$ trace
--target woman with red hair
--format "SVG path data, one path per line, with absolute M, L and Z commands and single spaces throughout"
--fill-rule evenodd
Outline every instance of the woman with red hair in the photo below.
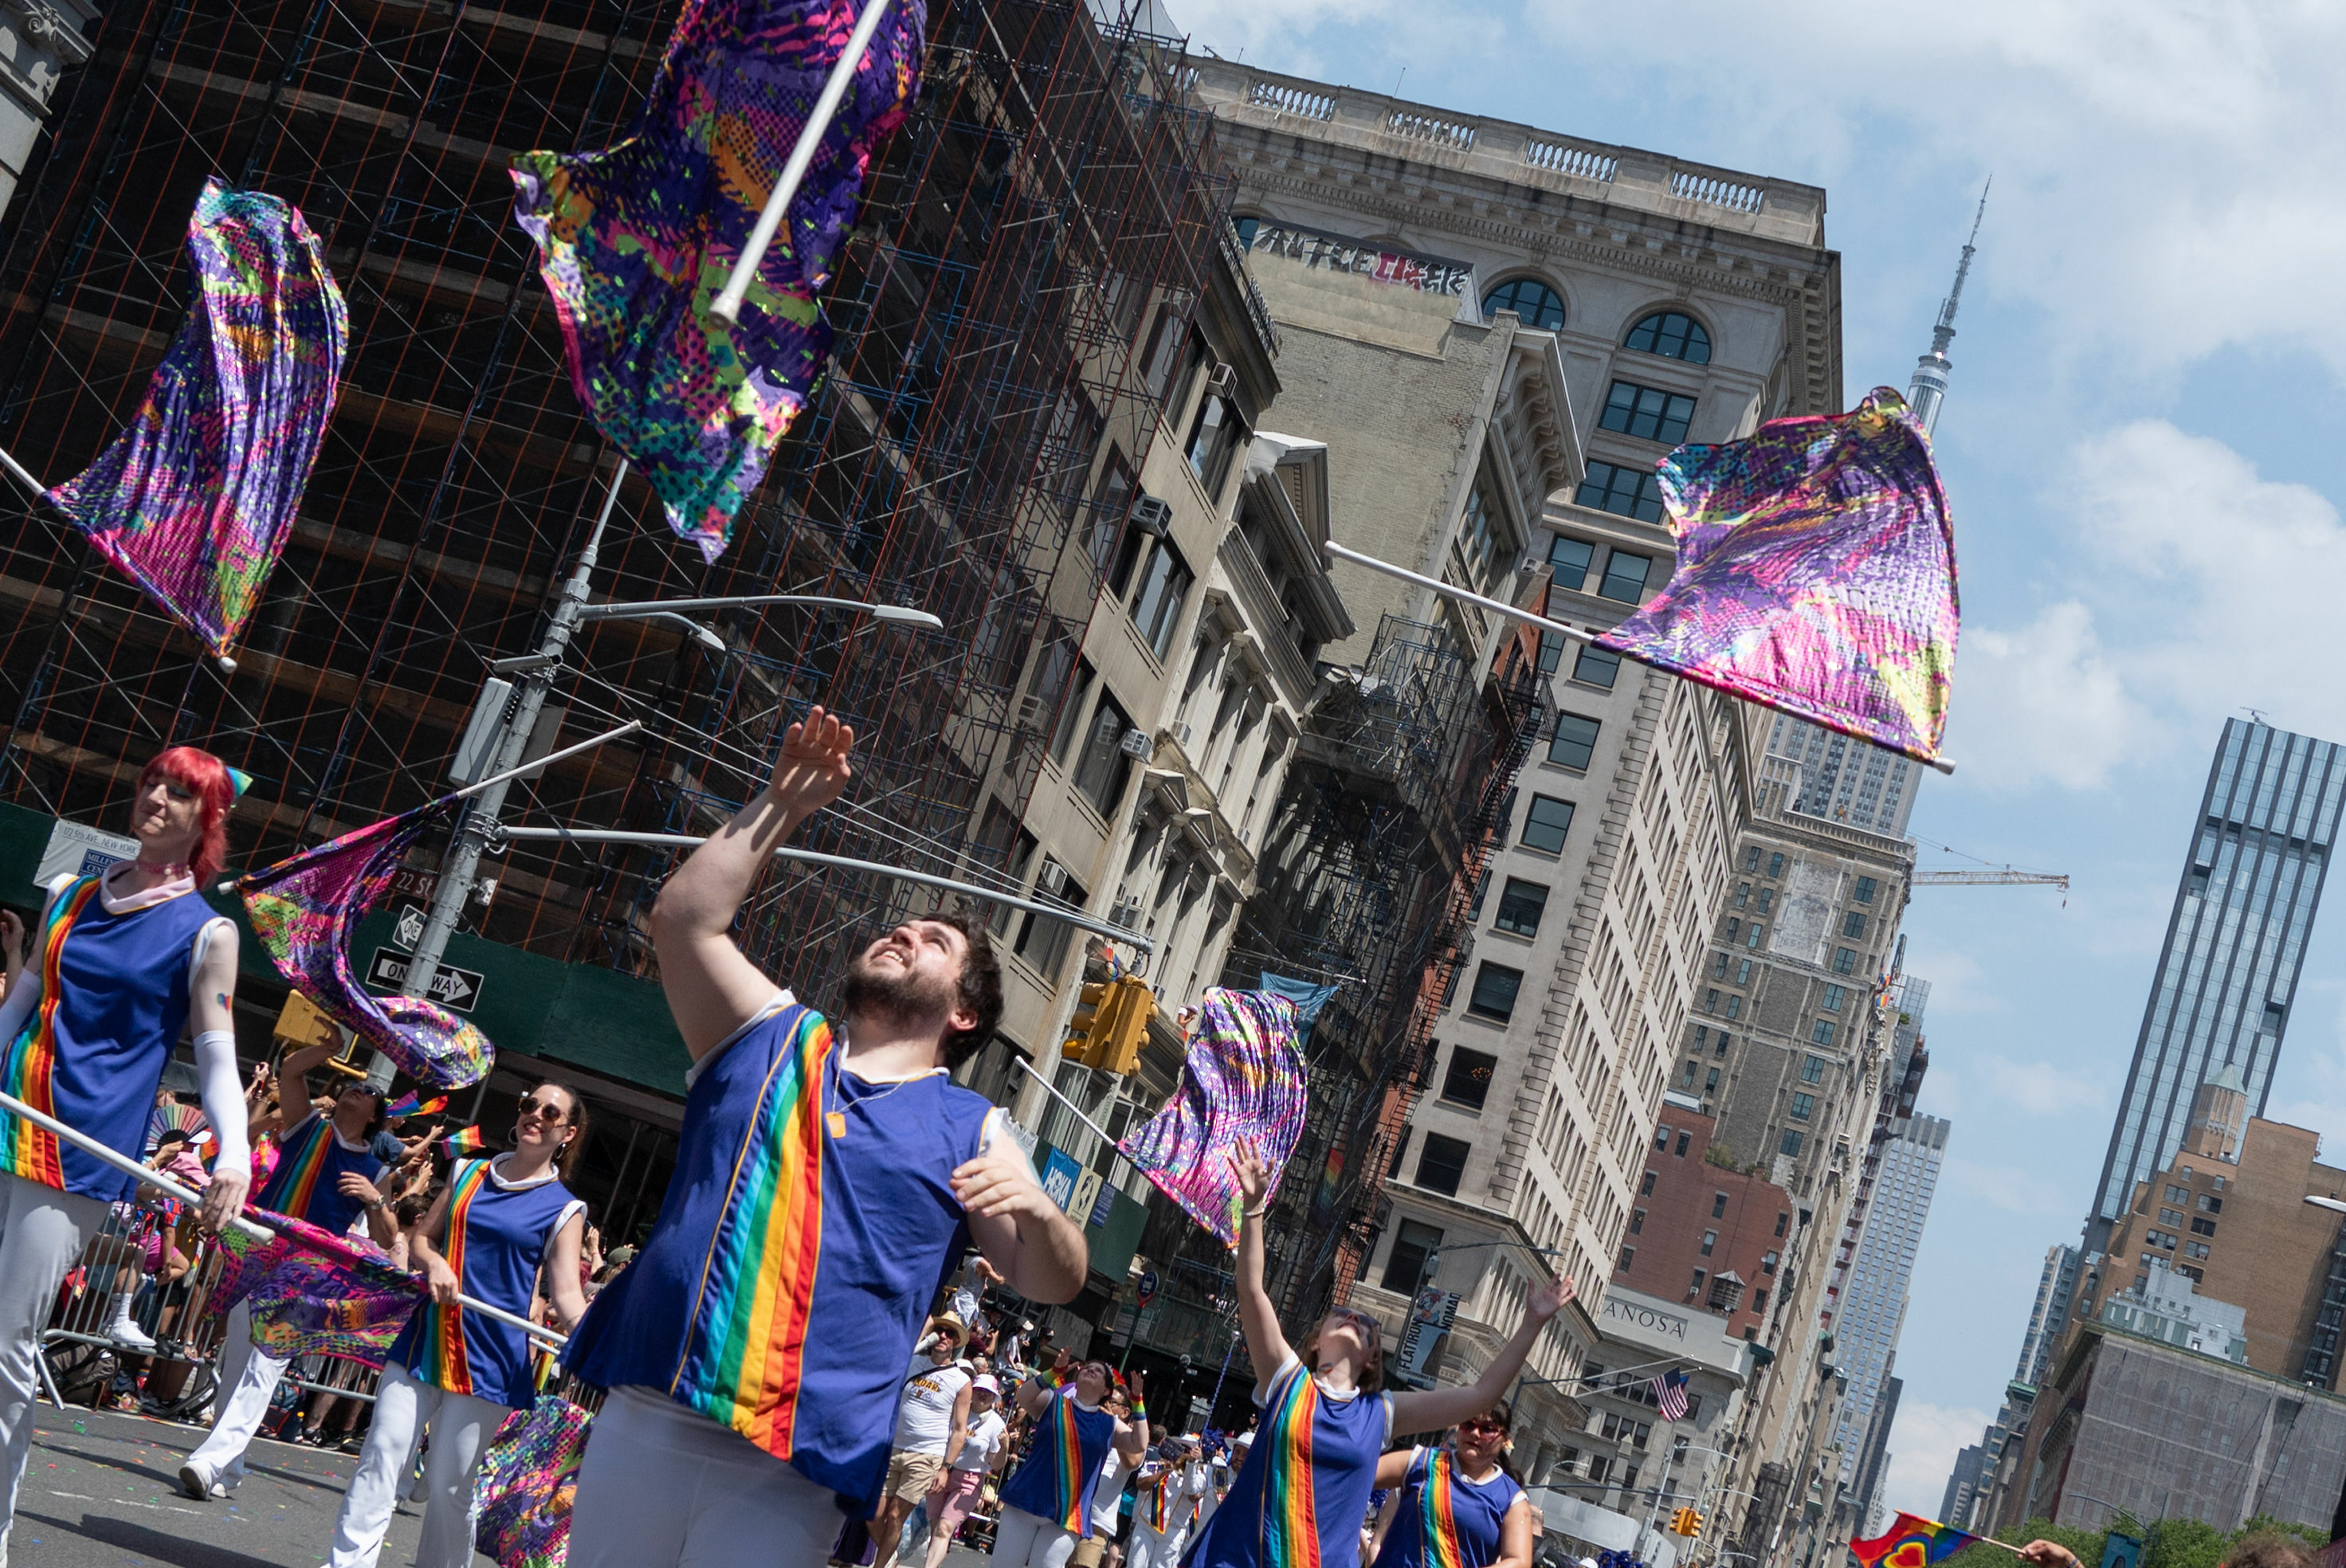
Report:
M 231 1013 L 238 944 L 234 923 L 214 912 L 197 891 L 225 863 L 225 820 L 235 797 L 230 773 L 219 759 L 190 747 L 168 748 L 142 770 L 130 811 L 138 854 L 95 875 L 61 875 L 49 885 L 23 979 L 0 1000 L 0 1089 L 133 1159 L 142 1154 L 149 1108 L 175 1044 L 192 1018 L 203 1107 L 219 1145 L 214 1179 L 202 1198 L 202 1220 L 214 1229 L 240 1211 L 250 1181 L 245 1107 L 236 1064 Z M 17 1491 L 28 1452 L 40 1337 L 62 1278 L 116 1202 L 135 1196 L 137 1181 L 30 1122 L 0 1113 L 0 1563 L 5 1563 Z M 127 1298 L 116 1302 L 117 1327 L 128 1324 Z

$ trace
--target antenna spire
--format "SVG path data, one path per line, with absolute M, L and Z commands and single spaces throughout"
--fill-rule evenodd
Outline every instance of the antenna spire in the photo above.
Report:
M 1983 188 L 1971 233 L 1962 249 L 1952 289 L 1943 302 L 1933 327 L 1932 348 L 1919 359 L 1909 388 L 1908 402 L 1927 433 L 1934 430 L 1936 419 L 1947 389 L 1952 364 L 1946 352 L 1956 333 L 1954 323 L 1962 291 L 1975 252 L 1976 242 L 1993 176 Z

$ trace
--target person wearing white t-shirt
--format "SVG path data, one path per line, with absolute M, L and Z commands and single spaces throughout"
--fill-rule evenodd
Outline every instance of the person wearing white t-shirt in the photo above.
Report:
M 940 1476 L 942 1484 L 930 1491 L 925 1507 L 930 1529 L 924 1568 L 941 1568 L 957 1530 L 980 1500 L 985 1478 L 1006 1450 L 1009 1427 L 999 1409 L 999 1386 L 992 1375 L 981 1374 L 972 1382 L 964 1441 Z
M 972 1400 L 973 1376 L 956 1364 L 965 1335 L 962 1323 L 949 1314 L 936 1320 L 934 1337 L 914 1356 L 907 1372 L 880 1512 L 870 1527 L 877 1563 L 887 1564 L 892 1558 L 907 1517 L 944 1479 L 944 1472 L 962 1446 Z
M 1090 1534 L 1076 1543 L 1068 1560 L 1071 1568 L 1099 1568 L 1115 1561 L 1117 1551 L 1126 1481 L 1144 1455 L 1127 1456 L 1112 1446 L 1102 1462 L 1092 1494 Z M 1121 1421 L 1129 1414 L 1129 1401 L 1121 1388 L 1111 1393 L 1105 1406 Z

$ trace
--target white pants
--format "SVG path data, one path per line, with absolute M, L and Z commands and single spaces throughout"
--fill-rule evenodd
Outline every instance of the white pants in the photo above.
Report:
M 590 1430 L 576 1492 L 567 1568 L 738 1568 L 746 1563 L 821 1566 L 830 1556 L 846 1520 L 832 1493 L 726 1427 L 648 1388 L 626 1385 L 611 1390 Z
M 993 1555 L 995 1568 L 1066 1568 L 1080 1538 L 1064 1527 L 1019 1508 L 1005 1505 L 997 1524 Z
M 40 1337 L 48 1324 L 59 1288 L 89 1236 L 99 1231 L 109 1209 L 102 1200 L 68 1194 L 0 1172 L 0 1563 L 5 1564 L 18 1490 L 29 1452 L 35 1405 L 39 1396 Z
M 1136 1519 L 1127 1547 L 1125 1558 L 1126 1568 L 1176 1568 L 1181 1550 L 1186 1542 L 1186 1526 L 1163 1534 Z
M 428 1421 L 431 1441 L 425 1455 L 426 1503 L 415 1568 L 469 1568 L 474 1562 L 474 1484 L 482 1454 L 511 1411 L 509 1407 L 418 1382 L 403 1367 L 387 1366 L 380 1381 L 370 1431 L 336 1522 L 330 1568 L 374 1568 L 418 1434 Z
M 267 1413 L 289 1362 L 266 1353 L 252 1343 L 250 1303 L 240 1300 L 228 1313 L 219 1354 L 214 1421 L 210 1433 L 185 1461 L 207 1481 L 235 1489 L 246 1476 L 244 1455 Z

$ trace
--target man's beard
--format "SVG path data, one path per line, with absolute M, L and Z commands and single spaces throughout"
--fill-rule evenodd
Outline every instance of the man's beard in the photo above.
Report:
M 952 1011 L 957 1000 L 957 991 L 944 983 L 925 981 L 904 967 L 890 972 L 879 971 L 868 955 L 861 955 L 850 964 L 843 989 L 844 1013 L 849 1017 L 860 1016 L 902 1027 L 933 1020 L 940 1022 Z

